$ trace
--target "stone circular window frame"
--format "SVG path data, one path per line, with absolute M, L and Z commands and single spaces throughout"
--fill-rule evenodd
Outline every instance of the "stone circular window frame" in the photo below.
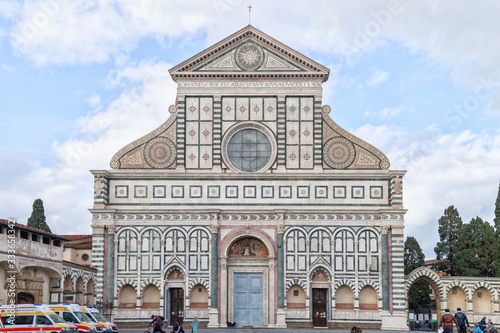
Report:
M 277 155 L 277 143 L 276 138 L 273 132 L 266 126 L 259 123 L 250 121 L 245 122 L 237 123 L 227 130 L 222 140 L 221 146 L 222 158 L 226 166 L 232 171 L 238 173 L 255 173 L 264 172 L 268 170 L 275 164 Z M 227 149 L 230 140 L 237 132 L 247 129 L 253 129 L 257 130 L 263 134 L 267 137 L 271 145 L 271 155 L 268 162 L 264 166 L 258 170 L 254 171 L 244 171 L 239 169 L 233 165 L 229 158 Z

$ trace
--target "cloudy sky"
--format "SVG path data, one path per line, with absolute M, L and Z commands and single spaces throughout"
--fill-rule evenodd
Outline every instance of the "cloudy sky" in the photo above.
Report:
M 252 0 L 252 25 L 330 68 L 330 79 L 324 86 L 324 102 L 332 107 L 332 118 L 346 129 L 377 146 L 389 156 L 393 169 L 408 169 L 405 179 L 406 235 L 416 236 L 429 259 L 434 257 L 433 248 L 437 240 L 437 221 L 447 206 L 455 204 L 466 223 L 476 215 L 491 222 L 500 178 L 500 42 L 500 2 L 496 1 L 442 1 L 405 0 L 397 1 L 286 1 Z M 32 202 L 37 198 L 43 198 L 49 225 L 55 233 L 90 233 L 93 178 L 89 169 L 107 169 L 112 155 L 124 145 L 156 128 L 168 117 L 168 106 L 175 102 L 175 86 L 168 75 L 168 69 L 248 24 L 248 1 L 233 0 L 195 1 L 180 0 L 102 1 L 83 0 L 0 1 L 0 216 L 4 218 L 15 218 L 24 224 L 30 215 Z

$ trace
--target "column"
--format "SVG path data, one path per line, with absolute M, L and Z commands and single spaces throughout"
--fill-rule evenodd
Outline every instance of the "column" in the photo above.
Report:
M 391 226 L 382 226 L 382 286 L 383 302 L 382 323 L 381 330 L 408 330 L 407 315 L 405 304 L 406 305 L 404 271 L 404 239 L 403 230 L 404 228 L 402 220 L 393 220 Z
M 115 274 L 115 241 L 114 243 L 115 235 L 115 226 L 107 226 L 108 233 L 107 238 L 108 238 L 107 245 L 108 245 L 107 252 L 107 267 L 106 288 L 107 302 L 113 302 L 114 298 L 115 284 L 114 286 Z
M 217 214 L 212 214 L 212 222 L 210 226 L 211 236 L 211 268 L 210 266 L 211 274 L 210 279 L 211 283 L 210 292 L 210 304 L 208 328 L 219 328 L 218 296 L 218 254 L 218 228 Z
M 106 269 L 104 265 L 104 251 L 105 253 L 104 244 L 104 227 L 96 224 L 97 220 L 93 220 L 92 229 L 92 267 L 97 268 L 96 279 L 96 301 L 104 301 L 104 282 L 104 270 Z M 64 289 L 64 279 L 61 283 L 62 289 Z M 62 297 L 59 302 L 63 302 Z
M 286 323 L 285 321 L 286 313 L 284 309 L 284 292 L 285 288 L 284 284 L 285 280 L 284 271 L 284 240 L 283 242 L 285 225 L 284 222 L 284 213 L 280 212 L 278 215 L 278 223 L 276 227 L 277 233 L 278 242 L 277 259 L 277 276 L 278 274 L 277 283 L 277 287 L 278 307 L 276 315 L 276 328 L 286 328 Z

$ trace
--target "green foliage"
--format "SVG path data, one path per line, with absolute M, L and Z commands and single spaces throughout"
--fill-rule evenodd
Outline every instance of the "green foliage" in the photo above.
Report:
M 495 214 L 494 221 L 496 233 L 495 255 L 493 266 L 495 272 L 495 276 L 500 277 L 500 185 L 499 183 L 499 188 L 495 205 Z
M 439 224 L 438 231 L 440 240 L 434 249 L 437 259 L 447 259 L 447 260 L 438 262 L 435 268 L 439 271 L 441 271 L 453 276 L 458 275 L 453 263 L 457 248 L 460 233 L 463 223 L 457 209 L 452 205 L 445 209 L 443 216 L 439 219 L 438 224 Z
M 428 313 L 431 307 L 435 306 L 435 301 L 432 301 L 430 296 L 432 291 L 429 282 L 423 278 L 421 278 L 416 280 L 414 284 L 410 288 L 408 294 L 408 301 L 409 309 L 421 313 Z
M 39 229 L 47 232 L 51 232 L 51 230 L 47 224 L 45 215 L 44 210 L 43 201 L 40 199 L 36 199 L 33 204 L 33 208 L 31 216 L 28 220 L 27 226 Z
M 496 202 L 495 205 L 495 212 L 494 222 L 497 236 L 500 236 L 500 183 L 499 186 Z
M 425 263 L 425 256 L 417 240 L 413 236 L 408 236 L 404 244 L 404 253 L 405 275 L 410 273 L 414 270 L 424 265 Z
M 477 217 L 472 219 L 470 223 L 462 226 L 457 246 L 457 251 L 451 263 L 458 275 L 467 276 L 486 277 L 490 277 L 494 276 L 494 266 L 493 262 L 495 256 L 497 239 L 494 228 L 488 222 L 484 222 L 481 218 Z

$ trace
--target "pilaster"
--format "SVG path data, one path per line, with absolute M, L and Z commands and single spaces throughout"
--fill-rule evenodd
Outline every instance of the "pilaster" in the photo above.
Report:
M 210 328 L 216 328 L 220 327 L 219 324 L 218 298 L 219 294 L 218 283 L 218 234 L 219 236 L 218 215 L 216 214 L 211 214 L 211 218 L 212 220 L 210 225 L 211 237 L 211 283 L 210 300 L 209 321 L 207 327 Z
M 277 283 L 277 287 L 278 307 L 276 315 L 276 328 L 286 328 L 286 323 L 285 321 L 286 313 L 284 309 L 284 291 L 285 289 L 284 284 L 285 280 L 284 271 L 284 240 L 283 242 L 285 225 L 284 222 L 284 212 L 278 212 L 278 223 L 276 227 L 278 243 L 277 246 L 278 250 L 277 257 L 277 276 L 278 274 Z

